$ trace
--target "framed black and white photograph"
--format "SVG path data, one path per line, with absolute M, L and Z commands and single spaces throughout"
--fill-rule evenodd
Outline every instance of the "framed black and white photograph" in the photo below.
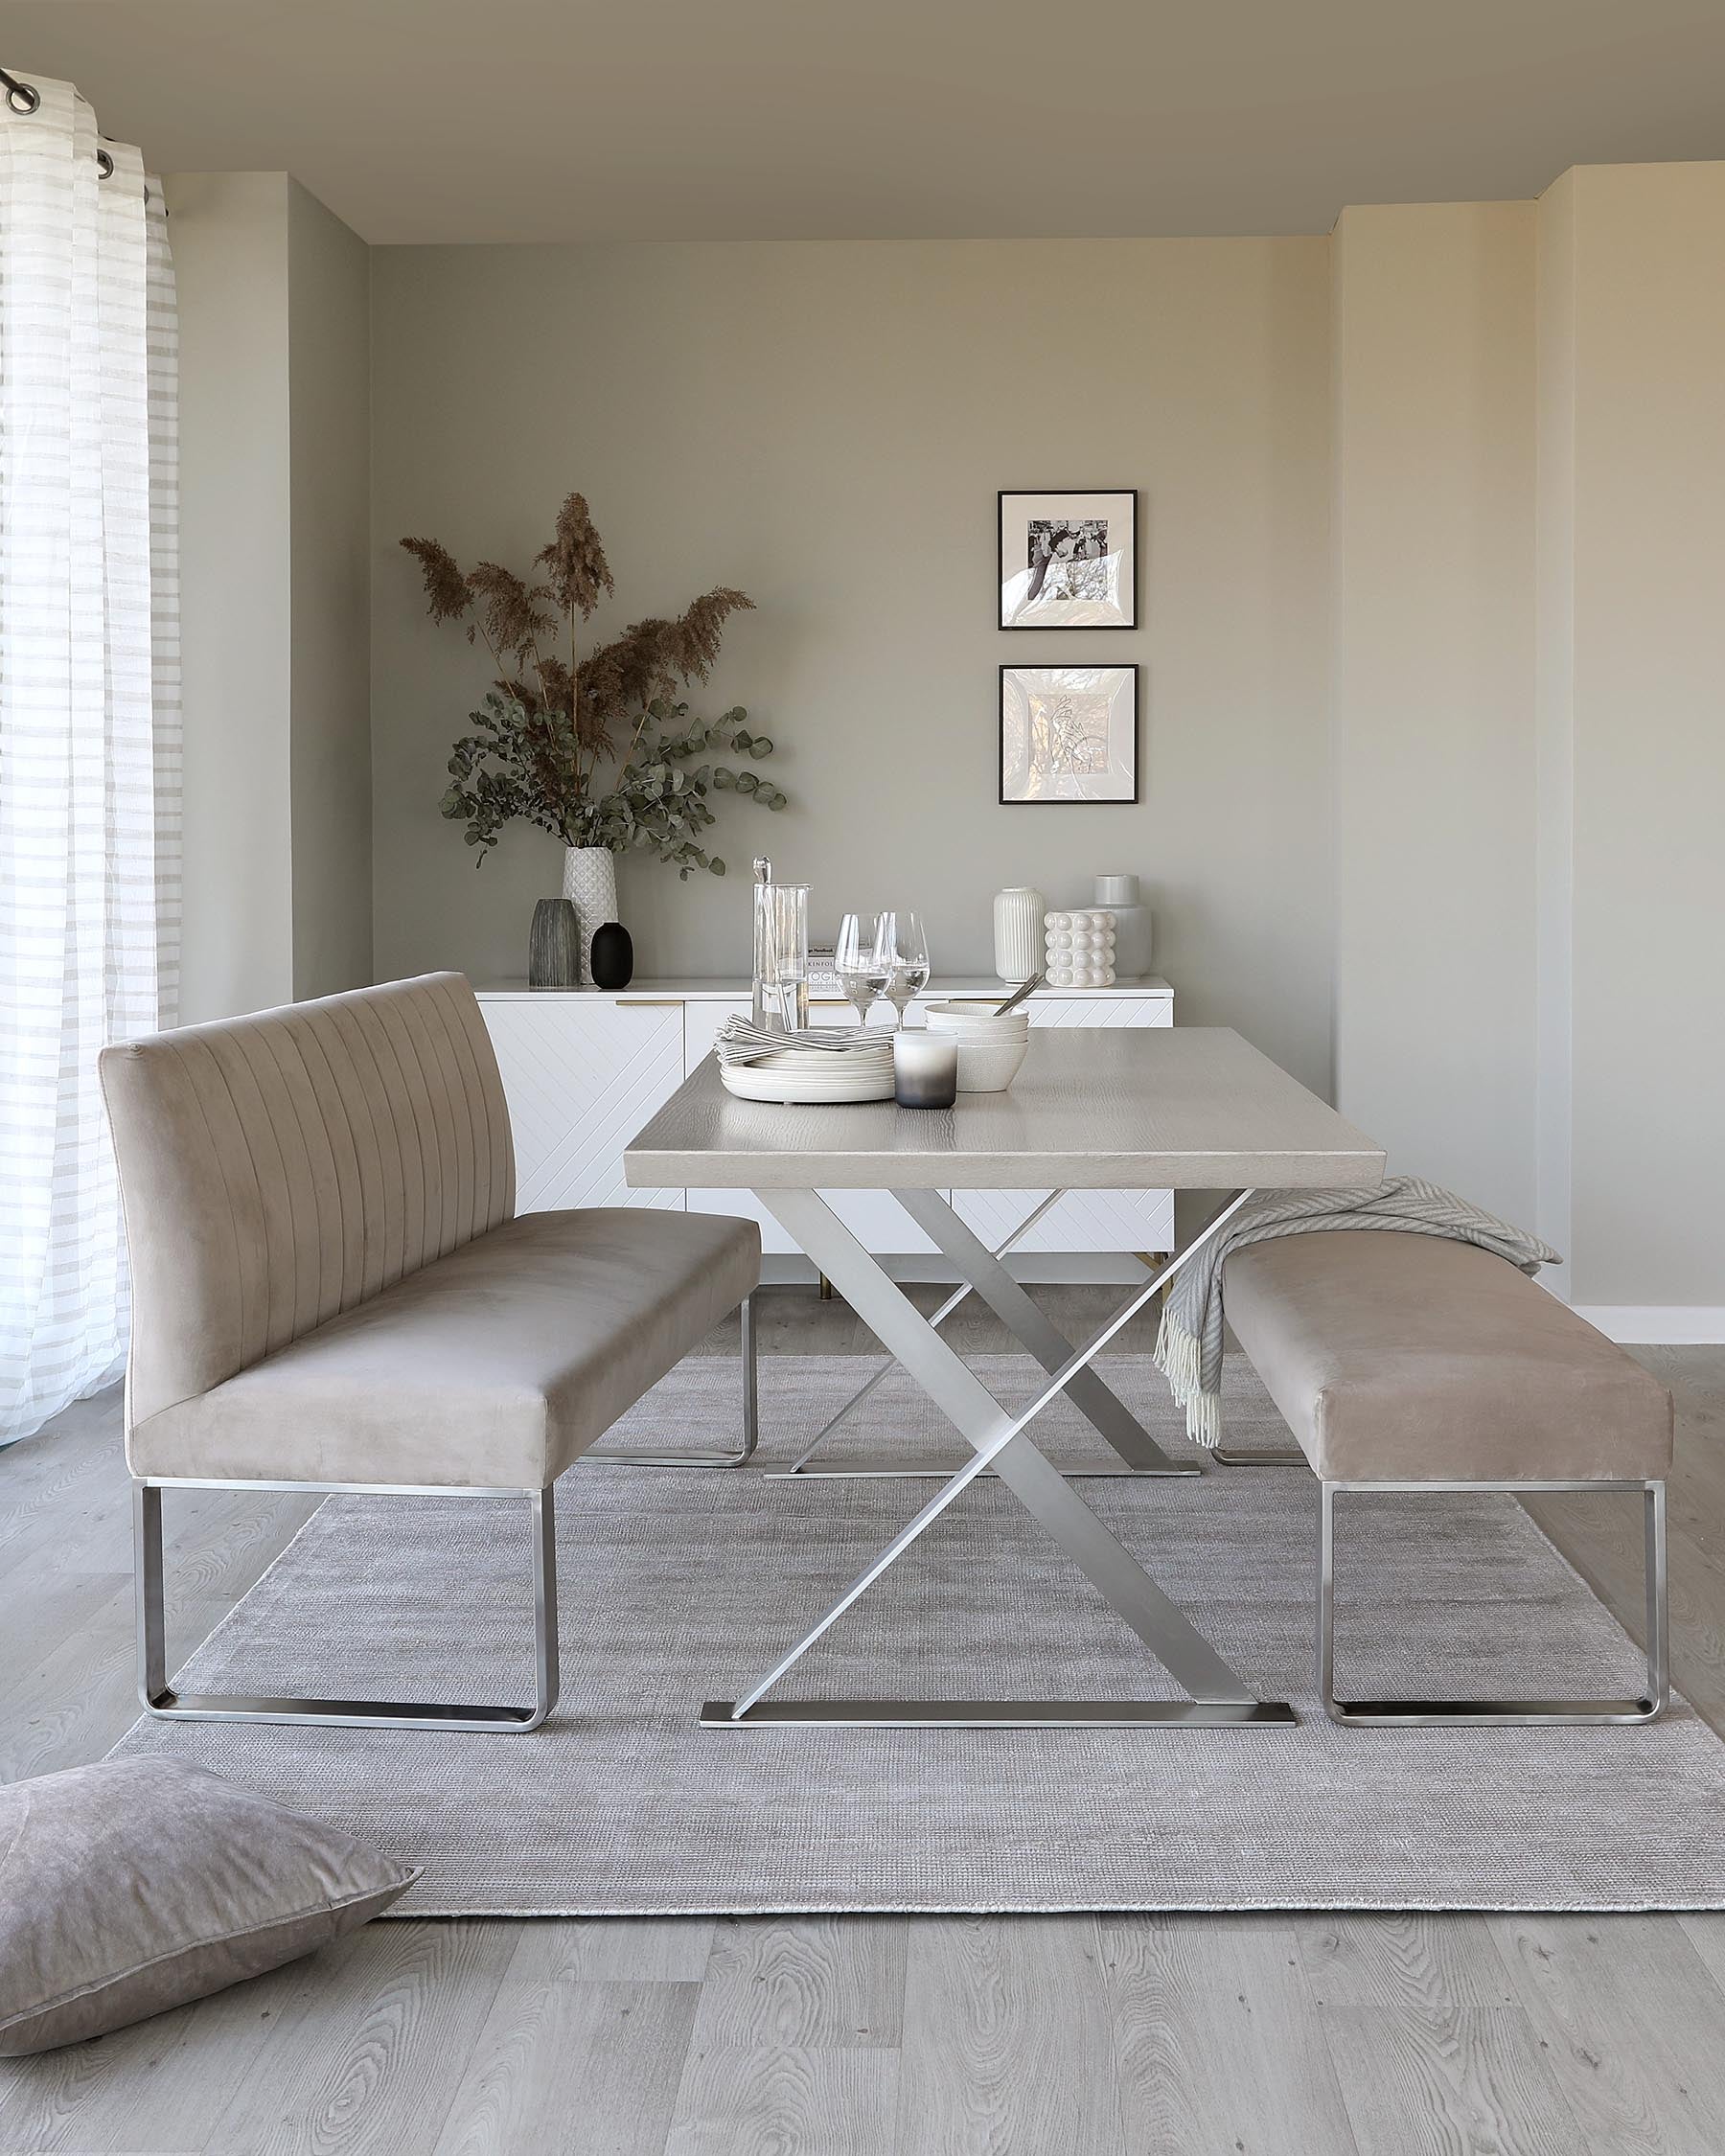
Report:
M 1000 666 L 1000 803 L 1004 804 L 1049 802 L 1132 803 L 1138 800 L 1138 665 L 1068 666 Z
M 1137 490 L 1102 492 L 1062 491 L 999 493 L 999 627 L 1003 630 L 1134 630 L 1138 625 L 1137 570 Z

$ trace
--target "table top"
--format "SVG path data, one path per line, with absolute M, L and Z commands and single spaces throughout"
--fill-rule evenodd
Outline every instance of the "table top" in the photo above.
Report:
M 741 1101 L 724 1091 L 715 1060 L 708 1056 L 632 1141 L 624 1155 L 625 1180 L 634 1188 L 1121 1188 L 1285 1189 L 1372 1185 L 1384 1178 L 1385 1152 L 1230 1028 L 1033 1029 L 1026 1060 L 1007 1092 L 960 1094 L 952 1111 L 905 1110 L 890 1102 L 845 1106 L 771 1105 Z

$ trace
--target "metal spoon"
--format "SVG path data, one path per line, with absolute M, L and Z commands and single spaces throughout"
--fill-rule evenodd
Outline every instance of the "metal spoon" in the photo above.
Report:
M 1033 991 L 1043 983 L 1045 976 L 1040 971 L 1016 990 L 1011 997 L 998 1005 L 993 1015 L 999 1016 L 1005 1015 L 1029 997 Z

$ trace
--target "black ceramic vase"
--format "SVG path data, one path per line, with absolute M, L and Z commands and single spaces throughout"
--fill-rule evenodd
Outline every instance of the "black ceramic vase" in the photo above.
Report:
M 579 983 L 580 929 L 573 903 L 565 897 L 541 898 L 536 905 L 530 934 L 528 982 L 530 987 L 573 987 Z
M 607 922 L 594 930 L 589 956 L 589 968 L 593 986 L 604 990 L 618 991 L 627 987 L 632 978 L 633 967 L 632 942 L 628 930 L 618 922 Z

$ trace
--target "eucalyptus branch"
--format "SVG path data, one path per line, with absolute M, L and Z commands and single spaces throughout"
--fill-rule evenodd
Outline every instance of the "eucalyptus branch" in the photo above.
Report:
M 678 687 L 708 679 L 729 616 L 753 605 L 742 591 L 721 585 L 694 600 L 679 617 L 646 617 L 582 655 L 577 630 L 614 585 L 584 497 L 572 493 L 560 509 L 552 539 L 534 560 L 547 581 L 534 584 L 492 561 L 464 573 L 448 550 L 432 539 L 405 539 L 401 542 L 420 562 L 433 620 L 466 619 L 468 639 L 482 638 L 495 669 L 495 684 L 471 717 L 472 731 L 453 744 L 442 814 L 466 825 L 466 840 L 482 860 L 508 822 L 522 819 L 560 837 L 565 845 L 649 850 L 686 877 L 697 869 L 723 875 L 725 866 L 698 841 L 716 819 L 708 795 L 728 791 L 781 810 L 789 797 L 751 769 L 709 763 L 682 768 L 704 748 L 720 747 L 755 763 L 773 752 L 771 740 L 748 733 L 740 705 L 715 722 L 690 722 L 687 703 L 671 701 Z M 612 725 L 630 730 L 608 792 L 597 792 L 601 768 L 612 753 Z M 567 622 L 569 659 L 565 684 L 555 650 L 556 616 L 544 609 L 550 600 Z

